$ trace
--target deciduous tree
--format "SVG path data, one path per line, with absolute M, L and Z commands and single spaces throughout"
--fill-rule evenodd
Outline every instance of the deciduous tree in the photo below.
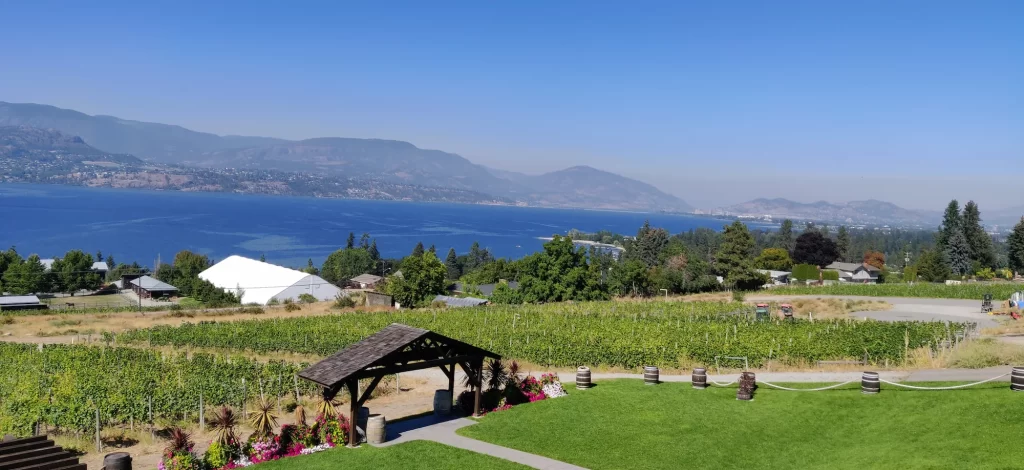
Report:
M 863 263 L 876 267 L 880 270 L 885 269 L 885 256 L 883 253 L 876 251 L 869 251 L 864 254 Z
M 414 307 L 424 303 L 434 296 L 445 292 L 445 279 L 447 271 L 443 263 L 438 259 L 434 253 L 425 252 L 417 256 L 409 256 L 402 261 L 402 276 L 393 275 L 389 277 L 384 288 L 387 293 L 393 296 L 395 301 L 406 307 Z
M 781 271 L 789 271 L 792 267 L 793 263 L 788 252 L 780 248 L 765 248 L 755 261 L 755 266 L 761 269 Z
M 836 243 L 832 240 L 826 237 L 816 230 L 812 230 L 801 234 L 797 239 L 793 254 L 794 263 L 811 264 L 822 268 L 830 264 L 839 258 L 839 252 Z
M 356 248 L 347 248 L 336 251 L 327 257 L 320 270 L 321 276 L 326 280 L 336 284 L 340 284 L 356 276 L 373 271 L 375 264 L 367 250 Z
M 1007 241 L 1008 253 L 1008 265 L 1010 269 L 1016 273 L 1024 273 L 1024 216 L 1014 228 Z
M 56 259 L 50 270 L 55 274 L 60 290 L 72 294 L 80 290 L 93 290 L 98 288 L 102 281 L 98 273 L 92 270 L 93 260 L 92 256 L 79 250 L 71 250 L 62 258 Z

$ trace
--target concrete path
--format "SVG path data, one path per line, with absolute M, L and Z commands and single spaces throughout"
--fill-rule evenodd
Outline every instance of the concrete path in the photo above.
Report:
M 385 447 L 415 440 L 427 440 L 507 460 L 538 469 L 551 470 L 585 470 L 584 468 L 536 455 L 480 441 L 457 435 L 455 431 L 461 428 L 477 424 L 474 420 L 454 417 L 450 418 L 440 418 L 435 415 L 430 415 L 419 418 L 415 418 L 387 425 L 388 440 L 379 447 Z

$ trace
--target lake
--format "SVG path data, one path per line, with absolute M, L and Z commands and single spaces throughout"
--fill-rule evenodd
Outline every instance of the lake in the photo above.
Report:
M 674 233 L 700 227 L 719 229 L 728 222 L 705 217 L 642 213 L 427 203 L 306 198 L 298 197 L 128 190 L 50 185 L 0 184 L 0 247 L 16 246 L 22 257 L 34 253 L 46 258 L 61 256 L 71 248 L 113 255 L 117 262 L 135 262 L 152 267 L 159 256 L 166 263 L 182 248 L 202 253 L 216 260 L 235 254 L 257 258 L 263 253 L 269 262 L 289 266 L 304 266 L 310 258 L 319 266 L 329 253 L 345 245 L 349 232 L 370 233 L 384 257 L 400 257 L 409 254 L 417 242 L 435 246 L 442 260 L 450 247 L 464 254 L 475 240 L 499 257 L 521 257 L 542 249 L 542 238 L 564 233 L 573 228 L 588 232 L 603 230 L 634 235 L 645 219 Z

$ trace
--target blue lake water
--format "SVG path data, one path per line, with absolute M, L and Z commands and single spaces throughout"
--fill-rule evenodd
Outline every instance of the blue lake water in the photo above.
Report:
M 564 233 L 573 228 L 589 232 L 603 230 L 634 235 L 645 219 L 674 233 L 700 227 L 720 229 L 727 222 L 704 217 L 638 213 L 426 203 L 325 199 L 295 197 L 103 189 L 49 185 L 0 184 L 0 247 L 16 246 L 22 256 L 35 253 L 46 259 L 76 249 L 113 255 L 118 262 L 135 262 L 152 267 L 158 256 L 167 263 L 178 250 L 187 249 L 208 255 L 215 260 L 235 254 L 257 258 L 263 253 L 269 262 L 290 266 L 304 266 L 310 257 L 318 266 L 329 253 L 345 245 L 349 232 L 370 233 L 384 257 L 406 256 L 418 241 L 435 245 L 442 259 L 450 247 L 464 254 L 475 240 L 498 256 L 518 258 L 539 250 L 544 242 L 538 238 Z

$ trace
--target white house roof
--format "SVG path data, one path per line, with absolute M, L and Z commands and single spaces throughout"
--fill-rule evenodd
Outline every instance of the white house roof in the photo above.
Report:
M 46 270 L 50 270 L 55 261 L 55 259 L 40 259 L 40 263 L 43 265 Z
M 0 305 L 6 305 L 10 306 L 15 305 L 33 305 L 41 303 L 37 296 L 33 295 L 28 295 L 26 296 L 0 296 Z
M 130 283 L 148 291 L 162 292 L 165 291 L 177 291 L 178 289 L 173 286 L 146 275 L 141 276 L 141 277 L 131 280 Z
M 94 262 L 92 265 L 91 269 L 101 271 L 108 271 L 108 267 L 106 263 L 104 262 Z
M 758 269 L 757 271 L 763 274 L 768 274 L 774 279 L 782 277 L 789 276 L 792 272 L 782 271 L 770 270 Z
M 378 282 L 384 279 L 380 276 L 366 273 L 354 277 L 349 280 L 356 283 L 365 284 L 373 284 Z
M 340 291 L 318 276 L 240 256 L 232 255 L 199 274 L 200 278 L 210 282 L 216 286 L 232 293 L 242 292 L 242 304 L 253 303 L 265 304 L 278 295 L 295 286 L 322 287 L 330 287 L 332 291 Z

